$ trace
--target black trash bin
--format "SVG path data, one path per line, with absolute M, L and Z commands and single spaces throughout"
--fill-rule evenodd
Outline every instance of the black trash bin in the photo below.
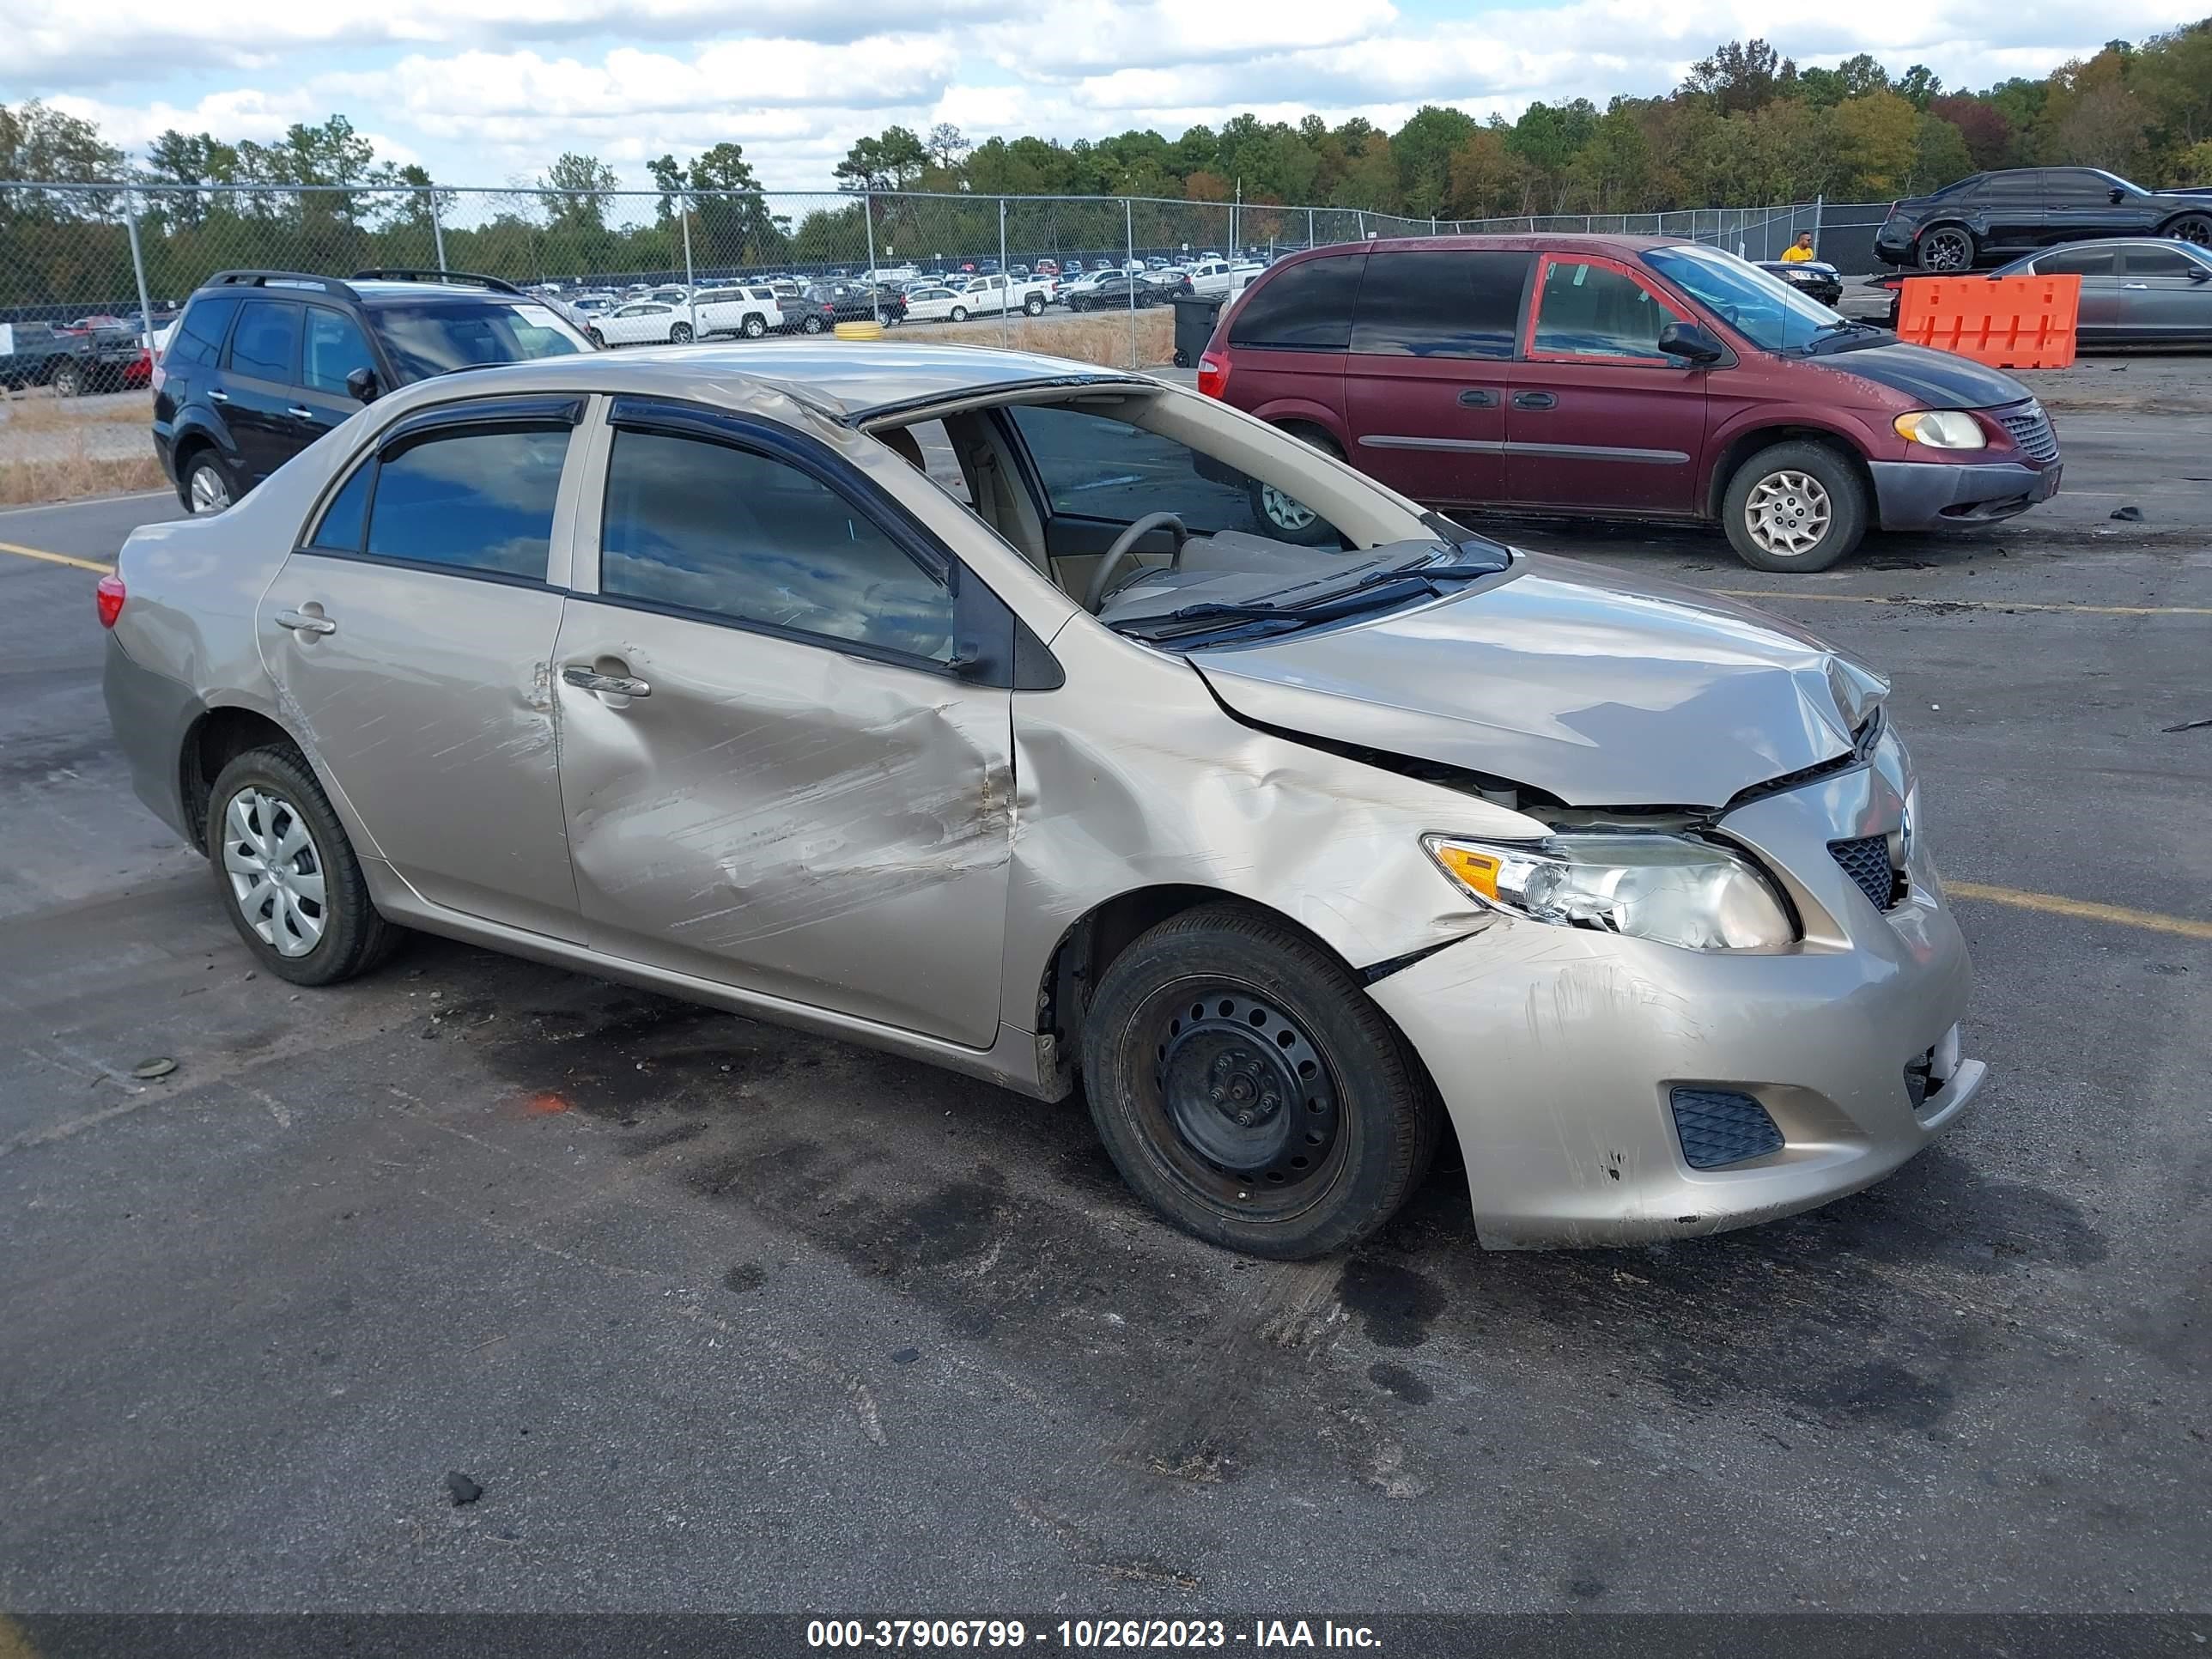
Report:
M 1177 293 L 1170 297 L 1175 310 L 1173 362 L 1176 368 L 1194 367 L 1212 336 L 1224 301 L 1221 297 Z

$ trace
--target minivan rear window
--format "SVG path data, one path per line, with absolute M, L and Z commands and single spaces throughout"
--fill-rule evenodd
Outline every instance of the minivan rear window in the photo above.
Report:
M 1533 255 L 1521 251 L 1438 251 L 1374 252 L 1360 289 L 1349 349 L 1358 354 L 1455 358 L 1507 359 L 1513 356 L 1521 303 Z
M 1367 258 L 1364 252 L 1351 255 L 1307 259 L 1280 267 L 1250 291 L 1231 327 L 1230 343 L 1232 347 L 1343 351 L 1349 347 L 1354 307 Z

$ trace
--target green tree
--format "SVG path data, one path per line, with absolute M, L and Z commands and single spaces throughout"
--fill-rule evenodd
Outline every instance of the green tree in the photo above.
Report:
M 1425 104 L 1392 137 L 1391 148 L 1397 168 L 1403 212 L 1425 218 L 1442 213 L 1450 193 L 1449 169 L 1452 156 L 1479 128 L 1473 118 L 1455 108 Z
M 596 234 L 605 232 L 606 209 L 620 179 L 612 168 L 595 156 L 564 151 L 540 178 L 539 187 L 547 191 L 565 192 L 549 202 L 550 228 L 560 233 Z
M 854 191 L 899 191 L 909 188 L 929 164 L 930 155 L 921 139 L 908 128 L 893 125 L 878 137 L 859 138 L 832 171 L 842 188 Z
M 1906 100 L 1891 91 L 1881 88 L 1849 99 L 1835 111 L 1838 159 L 1848 173 L 1844 188 L 1879 198 L 1899 196 L 1908 189 L 1917 150 L 1919 114 Z

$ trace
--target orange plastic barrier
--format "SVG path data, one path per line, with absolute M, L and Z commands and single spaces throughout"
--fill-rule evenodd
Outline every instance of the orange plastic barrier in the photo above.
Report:
M 2059 368 L 2074 362 L 2081 283 L 2078 274 L 1997 278 L 1971 276 L 1909 278 L 1903 284 L 1897 332 L 1906 341 L 1948 350 L 1990 366 L 2010 368 Z

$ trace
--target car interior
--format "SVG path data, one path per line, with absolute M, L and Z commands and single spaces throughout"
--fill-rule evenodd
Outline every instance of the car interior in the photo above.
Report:
M 1094 611 L 1147 568 L 1271 568 L 1284 554 L 1346 553 L 1434 533 L 1418 512 L 1355 475 L 1333 479 L 1333 465 L 1291 437 L 1174 397 L 1144 392 L 1056 392 L 981 401 L 867 427 L 866 430 L 956 500 L 1071 598 Z M 1310 525 L 1288 537 L 1261 511 L 1261 491 L 1269 487 L 1312 501 Z

